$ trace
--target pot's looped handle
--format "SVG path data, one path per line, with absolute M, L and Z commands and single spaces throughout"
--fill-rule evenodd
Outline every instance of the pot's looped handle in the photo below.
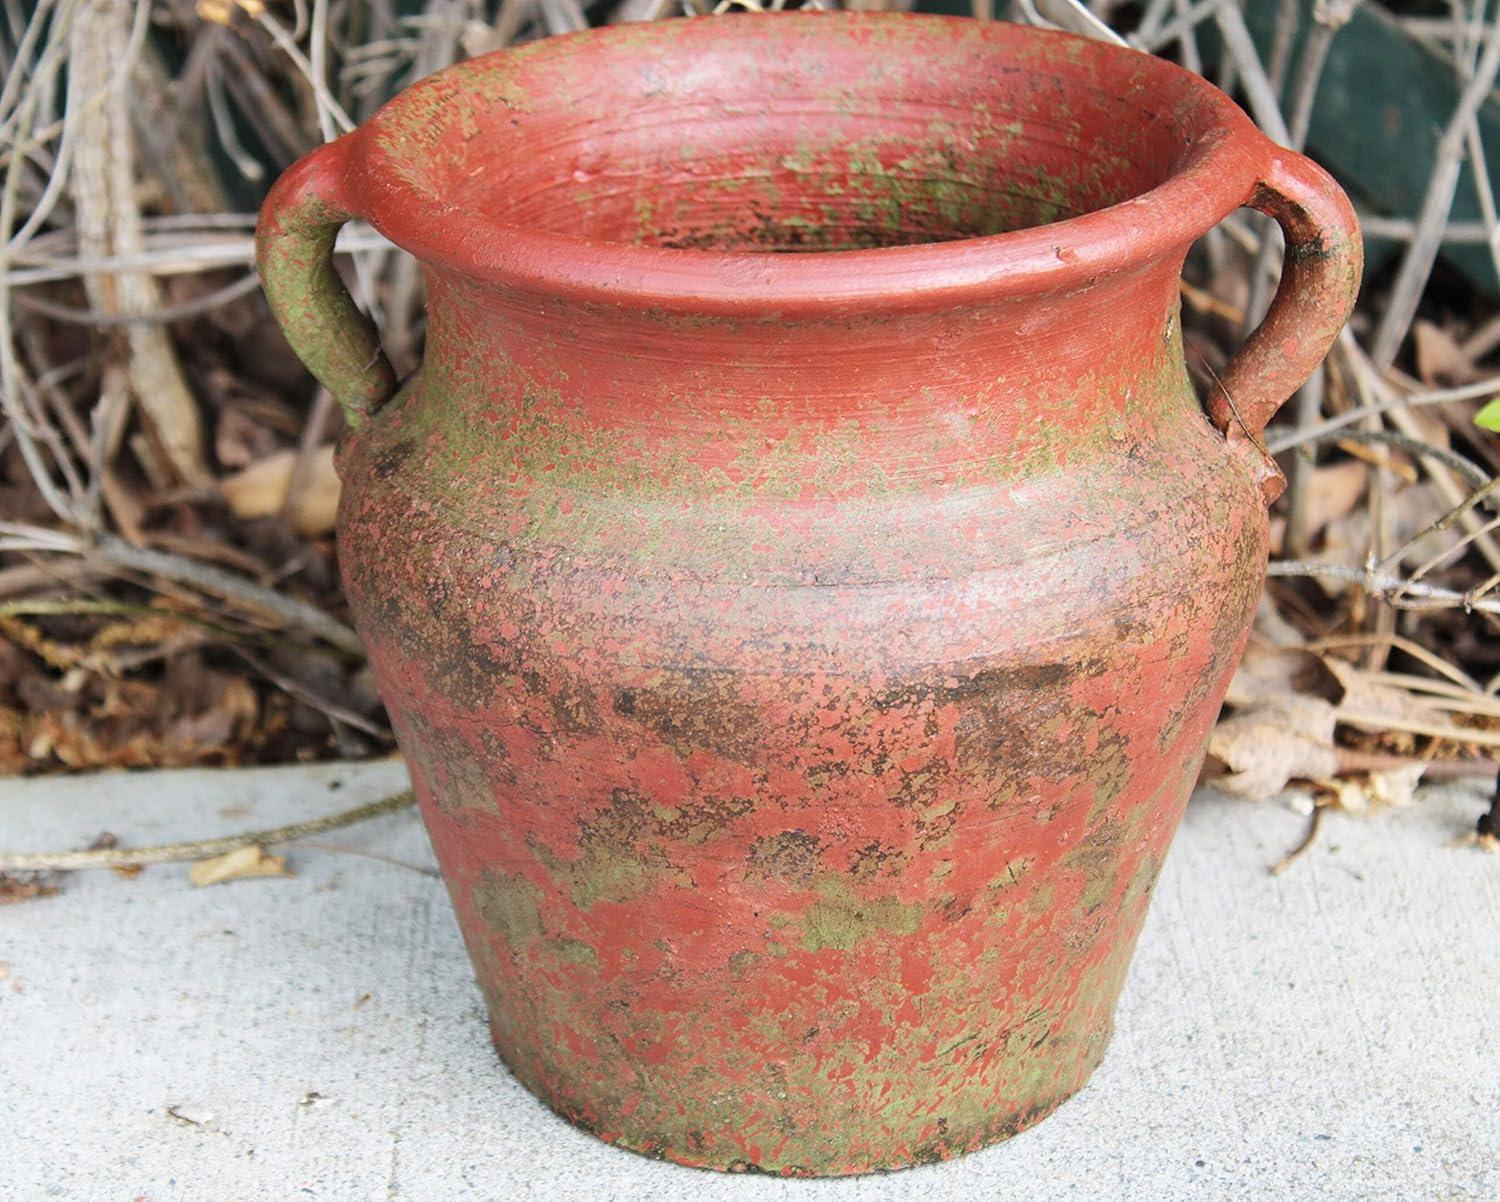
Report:
M 353 135 L 346 135 L 308 154 L 286 171 L 272 188 L 260 210 L 256 236 L 257 265 L 268 300 L 295 353 L 342 406 L 351 429 L 358 426 L 395 392 L 396 377 L 378 342 L 373 324 L 359 311 L 333 266 L 332 259 L 338 228 L 356 215 L 344 199 L 344 177 Z
M 1362 274 L 1363 246 L 1355 211 L 1339 186 L 1319 165 L 1294 152 L 1275 147 L 1249 204 L 1276 219 L 1285 234 L 1286 248 L 1280 285 L 1265 319 L 1217 379 L 1206 402 L 1209 416 L 1232 444 L 1248 452 L 1256 478 L 1268 504 L 1285 488 L 1284 476 L 1264 448 L 1262 431 L 1282 403 L 1303 384 L 1330 350 L 1354 305 Z

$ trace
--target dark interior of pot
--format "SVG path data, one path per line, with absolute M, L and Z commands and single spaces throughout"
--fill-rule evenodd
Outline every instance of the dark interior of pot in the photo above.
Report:
M 811 14 L 682 20 L 538 43 L 475 62 L 407 92 L 382 113 L 378 136 L 391 161 L 405 160 L 408 181 L 445 204 L 511 226 L 615 243 L 729 251 L 831 251 L 952 241 L 1044 225 L 1131 199 L 1166 181 L 1178 167 L 1203 116 L 1193 96 L 1149 58 L 1012 26 L 920 18 L 857 20 Z

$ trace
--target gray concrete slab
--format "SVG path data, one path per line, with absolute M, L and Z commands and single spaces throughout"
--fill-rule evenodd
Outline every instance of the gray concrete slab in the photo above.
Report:
M 290 853 L 297 876 L 193 889 L 182 865 L 154 867 L 133 880 L 105 872 L 74 875 L 59 897 L 0 908 L 0 1199 L 116 1200 L 615 1199 L 838 1200 L 1028 1198 L 1500 1198 L 1500 858 L 1452 846 L 1479 813 L 1479 794 L 1430 789 L 1417 806 L 1366 820 L 1331 814 L 1318 844 L 1280 878 L 1266 871 L 1302 835 L 1306 820 L 1284 808 L 1199 794 L 1173 847 L 1126 990 L 1113 1049 L 1088 1088 L 1051 1118 L 1007 1144 L 945 1165 L 833 1183 L 718 1176 L 615 1151 L 557 1120 L 510 1078 L 494 1059 L 458 932 L 418 820 L 410 811 L 329 835 Z M 82 846 L 106 829 L 128 845 L 210 835 L 325 813 L 399 788 L 402 768 L 391 763 L 239 772 L 189 772 L 0 782 L 0 845 L 14 851 Z

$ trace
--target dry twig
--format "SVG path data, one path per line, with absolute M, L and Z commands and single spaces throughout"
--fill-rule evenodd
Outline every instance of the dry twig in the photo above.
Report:
M 142 866 L 175 861 L 197 860 L 251 846 L 274 846 L 349 826 L 411 806 L 416 799 L 409 790 L 377 801 L 322 818 L 308 820 L 279 827 L 223 837 L 136 848 L 106 848 L 82 851 L 29 853 L 0 852 L 0 872 L 43 872 Z
M 69 61 L 69 120 L 77 122 L 78 134 L 71 181 L 81 252 L 84 256 L 133 255 L 144 249 L 144 239 L 137 202 L 134 148 L 126 70 L 118 69 L 135 58 L 130 6 L 122 0 L 88 0 L 74 24 Z M 178 481 L 196 486 L 209 480 L 198 408 L 166 333 L 153 322 L 127 324 L 128 374 L 134 400 L 149 423 L 153 445 Z M 85 277 L 91 305 L 107 314 L 133 318 L 148 317 L 160 309 L 160 298 L 152 278 L 138 271 Z M 148 471 L 159 467 L 150 460 Z

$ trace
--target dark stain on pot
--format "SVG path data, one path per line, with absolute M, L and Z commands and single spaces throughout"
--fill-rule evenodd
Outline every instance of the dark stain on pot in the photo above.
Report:
M 949 706 L 957 710 L 953 764 L 933 759 L 906 773 L 891 795 L 892 803 L 902 807 L 925 808 L 948 787 L 951 777 L 983 783 L 999 805 L 1032 780 L 1054 780 L 1073 773 L 1077 767 L 1064 742 L 1047 738 L 1049 724 L 1091 722 L 1095 717 L 1074 704 L 1068 697 L 1067 683 L 1096 674 L 1102 668 L 1085 660 L 987 669 L 957 681 L 911 682 L 879 694 L 872 703 L 882 711 L 938 709 Z M 953 819 L 945 823 L 928 820 L 927 838 L 940 841 Z
M 731 1161 L 724 1166 L 724 1171 L 735 1174 L 772 1176 L 777 1175 L 799 1175 L 791 1168 L 774 1171 L 763 1167 L 753 1161 L 743 1158 Z
M 495 811 L 495 789 L 514 785 L 515 779 L 508 750 L 492 731 L 484 730 L 477 734 L 478 751 L 470 740 L 477 737 L 434 724 L 423 714 L 414 711 L 402 715 L 402 733 L 406 735 L 407 757 L 432 789 L 435 802 L 442 811 L 466 826 L 471 826 L 477 815 Z
M 754 810 L 754 801 L 746 797 L 728 797 L 709 795 L 685 801 L 674 807 L 661 806 L 632 790 L 618 788 L 613 791 L 610 804 L 579 826 L 579 846 L 596 848 L 602 852 L 612 850 L 637 859 L 642 846 L 700 845 L 726 830 Z M 662 864 L 667 862 L 663 852 L 657 858 Z
M 480 918 L 488 928 L 500 935 L 512 951 L 518 951 L 540 938 L 543 928 L 540 906 L 540 894 L 536 887 L 522 877 L 487 869 L 482 874 L 480 884 L 473 889 L 473 903 Z
M 854 878 L 865 880 L 875 879 L 883 875 L 896 876 L 901 873 L 908 860 L 907 854 L 897 848 L 884 845 L 876 840 L 857 849 L 851 859 L 849 871 Z
M 875 695 L 870 702 L 879 710 L 906 709 L 926 702 L 936 706 L 966 702 L 975 699 L 990 699 L 1007 693 L 1054 689 L 1072 676 L 1077 670 L 1074 665 L 1063 663 L 1041 663 L 1014 667 L 988 668 L 956 681 L 913 681 Z
M 1163 749 L 1169 748 L 1181 732 L 1183 725 L 1201 706 L 1206 698 L 1219 687 L 1224 675 L 1235 661 L 1246 626 L 1253 619 L 1254 605 L 1238 611 L 1232 606 L 1216 606 L 1204 617 L 1209 626 L 1214 654 L 1200 669 L 1182 701 L 1163 724 L 1158 736 L 1158 744 Z M 1233 551 L 1236 572 L 1248 573 L 1259 571 L 1265 552 L 1257 531 L 1247 523 L 1235 540 Z
M 952 1154 L 948 1139 L 949 1123 L 947 1117 L 939 1116 L 935 1122 L 936 1133 L 931 1139 L 913 1149 L 910 1159 L 913 1165 L 924 1165 L 936 1163 Z
M 425 665 L 433 681 L 462 709 L 476 711 L 487 709 L 491 705 L 498 689 L 516 675 L 522 661 L 520 649 L 512 644 L 497 645 L 492 640 L 477 638 L 470 622 L 463 613 L 449 610 L 438 591 L 429 591 L 430 608 L 414 614 L 403 614 L 393 632 L 408 653 Z
M 462 711 L 482 711 L 492 703 L 497 690 L 519 672 L 522 662 L 520 647 L 515 643 L 480 637 L 465 606 L 453 604 L 454 589 L 467 589 L 467 582 L 455 582 L 446 571 L 435 571 L 422 577 L 420 596 L 406 600 L 378 588 L 372 624 L 382 638 L 398 646 L 403 656 L 421 665 L 435 687 Z M 377 582 L 386 565 L 346 569 L 346 581 L 357 587 L 356 573 Z
M 942 846 L 952 838 L 957 824 L 964 810 L 964 804 L 960 801 L 942 803 L 919 816 L 913 829 L 918 847 L 926 852 Z
M 924 809 L 936 801 L 942 788 L 948 784 L 951 772 L 948 764 L 941 760 L 926 760 L 920 768 L 902 771 L 896 788 L 891 791 L 890 800 L 893 805 L 907 809 Z
M 394 442 L 381 449 L 372 459 L 372 470 L 376 478 L 382 481 L 388 481 L 400 471 L 414 452 L 416 446 L 411 439 Z
M 1135 771 L 1128 740 L 1105 722 L 1098 722 L 1094 727 L 1095 746 L 1081 766 L 1084 774 L 1093 788 L 1093 800 L 1087 821 L 1092 824 L 1112 809 L 1120 796 L 1129 786 Z
M 1056 694 L 1032 705 L 1008 695 L 966 705 L 956 724 L 955 757 L 961 771 L 985 782 L 993 803 L 1010 804 L 1016 794 L 1026 792 L 1036 780 L 1050 781 L 1065 778 L 1077 770 L 1064 740 L 1049 731 L 1062 718 L 1064 725 L 1071 709 L 1065 697 Z
M 802 830 L 787 830 L 775 835 L 760 836 L 752 845 L 749 856 L 749 865 L 752 872 L 763 877 L 777 878 L 802 888 L 809 887 L 820 870 L 820 842 L 816 836 Z
M 971 912 L 973 905 L 973 896 L 969 895 L 959 896 L 955 895 L 950 897 L 943 903 L 941 912 L 944 921 L 950 923 L 959 921 Z
M 534 669 L 526 669 L 521 672 L 521 679 L 527 691 L 547 706 L 559 731 L 571 735 L 597 733 L 601 728 L 600 717 L 593 700 L 586 689 L 565 680 L 549 679 Z
M 755 705 L 742 695 L 739 676 L 733 672 L 698 669 L 675 669 L 665 671 L 650 684 L 616 690 L 614 702 L 615 712 L 648 728 L 664 743 L 682 757 L 705 750 L 742 763 L 755 763 L 760 746 L 760 715 Z
M 1087 834 L 1084 840 L 1065 857 L 1064 863 L 1082 875 L 1084 883 L 1079 902 L 1085 913 L 1091 915 L 1106 901 L 1112 892 L 1128 833 L 1127 824 L 1112 817 L 1102 822 Z

